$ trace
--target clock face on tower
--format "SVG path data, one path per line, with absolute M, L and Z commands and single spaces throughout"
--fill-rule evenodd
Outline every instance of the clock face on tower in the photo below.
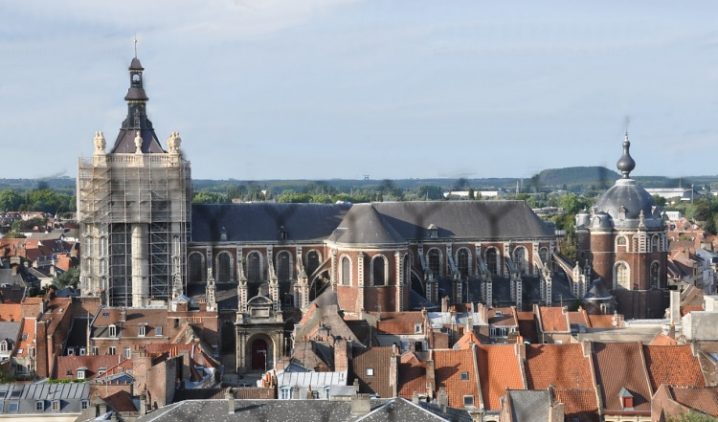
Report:
M 140 81 L 140 75 L 138 74 L 133 74 L 132 78 L 132 82 L 137 83 L 141 82 Z

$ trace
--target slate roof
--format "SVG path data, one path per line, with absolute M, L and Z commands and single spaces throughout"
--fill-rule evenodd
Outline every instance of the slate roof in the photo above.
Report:
M 355 421 L 359 417 L 351 415 L 351 401 L 337 400 L 234 400 L 235 414 L 228 414 L 228 400 L 187 400 L 167 406 L 138 418 L 137 422 L 158 422 L 193 421 L 197 420 L 223 422 L 235 421 L 252 422 L 293 422 L 316 421 L 329 421 L 344 422 Z M 385 400 L 370 400 L 371 409 L 375 409 L 383 404 Z M 396 419 L 402 421 L 405 419 Z
M 704 387 L 705 383 L 702 370 L 699 361 L 697 357 L 693 356 L 690 345 L 661 346 L 659 345 L 645 345 L 644 352 L 647 369 L 653 390 L 654 392 L 662 384 L 677 386 Z
M 416 201 L 355 204 L 347 217 L 351 215 L 354 221 L 359 222 L 368 219 L 379 223 L 388 230 L 385 234 L 375 236 L 379 241 L 383 237 L 385 241 L 376 243 L 396 243 L 401 240 L 408 241 L 426 239 L 430 237 L 429 226 L 436 226 L 438 239 L 478 239 L 482 240 L 503 239 L 517 239 L 553 237 L 553 230 L 536 215 L 524 201 L 505 201 Z M 348 243 L 369 243 L 362 233 L 343 233 L 334 237 L 337 242 Z M 355 228 L 360 231 L 364 228 L 358 224 L 352 225 L 345 219 L 341 226 L 348 232 Z
M 338 243 L 357 244 L 393 244 L 428 238 L 428 227 L 433 224 L 437 227 L 439 239 L 469 239 L 478 240 L 505 239 L 553 238 L 553 229 L 541 220 L 523 201 L 408 201 L 342 205 L 311 204 L 257 203 L 235 204 L 194 204 L 192 210 L 192 241 L 197 242 L 220 242 L 223 227 L 229 242 L 257 242 L 280 241 L 280 233 L 283 226 L 288 241 L 301 242 L 330 240 Z
M 400 422 L 404 421 L 408 422 L 421 421 L 433 422 L 450 421 L 446 417 L 442 417 L 416 404 L 401 398 L 395 398 L 386 402 L 366 415 L 357 419 L 357 422 L 375 422 L 395 421 Z
M 557 395 L 558 400 L 565 404 L 565 416 L 570 417 L 577 417 L 583 420 L 588 419 L 593 420 L 598 408 L 595 391 L 593 384 L 589 358 L 584 356 L 581 344 L 545 344 L 543 345 L 527 345 L 525 367 L 529 389 L 540 390 L 553 386 Z
M 551 398 L 550 393 L 546 390 L 539 391 L 527 390 L 511 390 L 506 393 L 510 401 L 511 422 L 539 422 L 550 421 L 550 416 Z
M 295 242 L 323 240 L 328 237 L 337 226 L 348 209 L 346 205 L 268 203 L 247 203 L 243 204 L 192 204 L 192 242 L 220 242 L 223 226 L 229 242 L 256 242 L 279 241 L 282 225 L 286 233 L 286 240 Z
M 495 410 L 499 410 L 501 406 L 500 397 L 504 395 L 507 389 L 524 389 L 525 387 L 521 369 L 514 345 L 483 345 L 478 347 L 478 363 L 481 386 L 485 409 Z
M 0 408 L 0 415 L 15 414 L 34 414 L 43 413 L 47 414 L 62 413 L 78 413 L 82 412 L 81 405 L 82 400 L 89 400 L 90 390 L 89 384 L 84 383 L 52 384 L 41 382 L 26 384 L 17 383 L 9 384 L 0 384 L 0 403 L 4 404 Z M 51 404 L 53 400 L 58 400 L 60 406 L 59 411 L 53 410 Z M 44 401 L 44 411 L 36 409 L 37 401 Z M 10 403 L 17 403 L 17 408 L 14 412 Z
M 648 378 L 645 368 L 642 353 L 642 347 L 640 343 L 593 343 L 593 353 L 597 382 L 601 390 L 602 400 L 604 408 L 612 414 L 623 413 L 623 409 L 619 397 L 620 391 L 624 388 L 634 396 L 634 410 L 639 411 L 650 412 L 650 404 L 651 392 Z
M 18 339 L 21 326 L 21 320 L 16 322 L 0 322 L 0 341 L 5 340 L 11 340 L 13 347 Z

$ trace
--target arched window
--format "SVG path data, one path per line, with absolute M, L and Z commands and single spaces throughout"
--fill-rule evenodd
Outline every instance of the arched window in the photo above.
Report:
M 435 278 L 439 278 L 442 273 L 441 256 L 441 252 L 437 249 L 431 249 L 428 253 L 428 263 L 429 269 Z
M 489 248 L 486 252 L 486 264 L 489 270 L 492 274 L 497 275 L 498 273 L 498 256 L 496 248 Z
M 378 255 L 373 258 L 371 262 L 372 268 L 372 284 L 376 286 L 386 285 L 386 258 L 382 255 Z
M 660 250 L 660 237 L 658 234 L 654 234 L 651 239 L 651 250 L 652 252 L 656 252 Z
M 225 252 L 220 252 L 217 257 L 217 282 L 226 282 L 231 280 L 231 259 L 229 253 Z
M 650 270 L 650 288 L 659 288 L 660 286 L 660 263 L 657 261 L 655 261 L 651 263 Z
M 528 266 L 526 249 L 520 246 L 515 248 L 513 252 L 513 259 L 518 271 L 522 273 L 526 273 Z
M 305 269 L 308 276 L 311 276 L 319 267 L 321 258 L 318 252 L 314 250 L 312 250 L 307 253 Z
M 249 283 L 258 283 L 262 281 L 261 261 L 261 257 L 258 251 L 253 251 L 247 255 L 246 262 L 246 275 Z
M 410 286 L 411 284 L 411 259 L 409 254 L 405 254 L 404 256 L 403 267 L 404 272 L 403 277 L 405 285 Z
M 202 254 L 197 252 L 190 254 L 189 259 L 189 282 L 199 282 L 204 281 L 205 277 L 204 258 Z
M 341 260 L 341 284 L 347 286 L 351 285 L 351 262 L 349 257 L 344 256 Z
M 619 236 L 616 238 L 615 245 L 615 251 L 618 252 L 628 252 L 628 242 L 625 236 Z
M 629 290 L 631 289 L 630 278 L 630 272 L 629 268 L 627 264 L 623 262 L 618 262 L 615 267 L 615 279 L 614 283 L 617 288 L 621 288 Z
M 457 264 L 459 272 L 463 278 L 468 278 L 470 271 L 470 254 L 467 248 L 460 248 L 457 253 Z
M 279 282 L 289 282 L 292 276 L 291 259 L 291 254 L 287 251 L 282 251 L 277 254 L 275 266 L 276 270 L 276 274 Z
M 548 248 L 542 247 L 544 248 L 540 248 L 539 253 L 540 256 L 543 263 L 547 263 L 549 254 Z

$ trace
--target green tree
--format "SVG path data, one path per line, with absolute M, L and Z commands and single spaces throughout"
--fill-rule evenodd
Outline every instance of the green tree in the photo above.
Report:
M 8 189 L 0 191 L 0 211 L 6 212 L 9 211 L 15 211 L 19 210 L 23 202 L 23 197 L 15 191 Z
M 192 199 L 192 202 L 198 204 L 220 204 L 230 202 L 226 195 L 221 193 L 206 191 L 202 191 L 195 193 Z
M 76 266 L 63 273 L 55 277 L 53 281 L 53 284 L 60 288 L 64 288 L 69 286 L 76 287 L 79 283 L 80 270 Z
M 672 416 L 668 418 L 668 422 L 715 422 L 716 418 L 697 412 L 691 411 L 679 416 Z

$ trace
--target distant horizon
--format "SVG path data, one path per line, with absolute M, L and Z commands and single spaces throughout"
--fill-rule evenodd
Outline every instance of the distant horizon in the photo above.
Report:
M 139 39 L 138 56 L 144 66 L 149 116 L 163 145 L 170 132 L 179 130 L 196 179 L 217 180 L 360 180 L 365 173 L 377 180 L 416 178 L 528 178 L 542 170 L 576 165 L 614 168 L 626 128 L 630 134 L 637 175 L 663 174 L 673 178 L 716 173 L 709 154 L 718 140 L 718 59 L 717 2 L 702 1 L 690 8 L 664 1 L 581 3 L 559 0 L 515 4 L 462 0 L 448 5 L 421 1 L 371 2 L 364 0 L 253 0 L 207 3 L 198 0 L 108 3 L 91 0 L 70 0 L 51 3 L 29 0 L 0 4 L 0 44 L 5 73 L 0 83 L 0 122 L 5 157 L 0 177 L 42 178 L 76 174 L 77 157 L 91 155 L 93 132 L 102 130 L 111 146 L 126 114 L 127 67 L 133 55 L 133 36 Z

